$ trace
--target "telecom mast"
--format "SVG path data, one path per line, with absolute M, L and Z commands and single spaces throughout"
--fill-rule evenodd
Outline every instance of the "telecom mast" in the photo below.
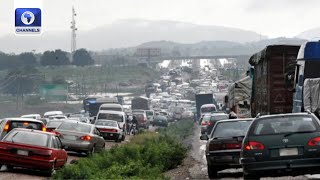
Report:
M 76 50 L 76 32 L 78 29 L 77 30 L 76 25 L 75 16 L 77 15 L 75 11 L 73 5 L 72 8 L 72 14 L 71 29 L 72 30 L 71 33 L 71 64 L 73 61 L 73 56 Z

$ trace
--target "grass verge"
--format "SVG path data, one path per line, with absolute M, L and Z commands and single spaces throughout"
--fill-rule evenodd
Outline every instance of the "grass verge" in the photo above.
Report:
M 192 133 L 193 121 L 182 121 L 173 124 L 167 128 L 159 131 L 159 133 L 151 132 L 140 134 L 133 138 L 130 143 L 122 146 L 114 147 L 111 150 L 96 154 L 88 158 L 80 159 L 77 164 L 69 165 L 58 171 L 53 177 L 53 179 L 166 179 L 163 173 L 178 166 L 186 156 L 187 150 L 179 141 L 178 137 L 185 137 Z

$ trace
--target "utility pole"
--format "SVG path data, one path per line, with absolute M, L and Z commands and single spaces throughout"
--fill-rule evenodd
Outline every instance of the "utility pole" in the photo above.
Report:
M 77 30 L 76 25 L 75 16 L 77 15 L 73 6 L 72 7 L 72 16 L 71 27 L 70 27 L 72 31 L 71 32 L 71 57 L 70 59 L 72 64 L 73 60 L 73 56 L 76 50 L 76 32 L 78 29 Z

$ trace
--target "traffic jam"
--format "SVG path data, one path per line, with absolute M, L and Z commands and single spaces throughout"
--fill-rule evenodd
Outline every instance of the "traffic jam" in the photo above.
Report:
M 206 94 L 197 94 L 197 106 L 199 112 L 200 139 L 206 143 L 204 153 L 206 161 L 208 177 L 212 179 L 220 178 L 219 173 L 227 169 L 235 169 L 242 168 L 244 179 L 259 179 L 265 177 L 278 177 L 283 176 L 289 179 L 318 179 L 320 172 L 320 139 L 319 102 L 320 73 L 319 69 L 320 51 L 320 41 L 311 41 L 300 46 L 288 45 L 274 45 L 268 46 L 263 50 L 251 56 L 249 60 L 251 68 L 247 73 L 247 77 L 237 81 L 229 86 L 227 94 L 224 99 L 225 106 L 220 109 L 206 103 Z

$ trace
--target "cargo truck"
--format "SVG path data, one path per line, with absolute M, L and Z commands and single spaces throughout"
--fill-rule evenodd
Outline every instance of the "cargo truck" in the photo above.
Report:
M 262 115 L 273 114 L 288 113 L 292 113 L 293 101 L 293 89 L 289 87 L 294 83 L 294 78 L 288 79 L 288 77 L 294 77 L 295 68 L 296 60 L 300 46 L 292 45 L 270 45 L 261 51 L 255 54 L 250 58 L 249 63 L 254 67 L 253 84 L 251 98 L 251 113 L 252 117 L 256 117 L 259 112 Z
M 213 94 L 209 93 L 211 94 L 197 94 L 195 95 L 196 103 L 197 119 L 199 119 L 201 115 L 200 116 L 201 112 L 201 106 L 203 106 L 205 104 L 213 104 L 214 102 L 213 98 Z

